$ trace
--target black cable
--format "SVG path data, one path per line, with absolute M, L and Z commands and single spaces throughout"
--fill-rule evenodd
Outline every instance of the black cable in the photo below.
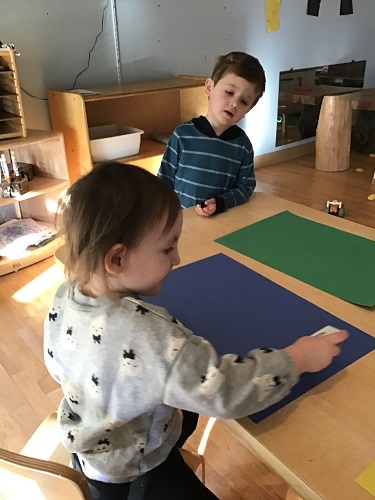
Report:
M 27 95 L 31 97 L 39 100 L 45 101 L 49 100 L 46 98 L 42 98 L 31 94 L 27 91 L 24 88 L 20 87 L 23 92 L 27 94 Z
M 101 23 L 101 30 L 97 35 L 96 37 L 93 45 L 89 52 L 87 66 L 80 72 L 79 72 L 75 78 L 72 88 L 68 90 L 73 90 L 76 84 L 78 78 L 89 68 L 90 62 L 91 54 L 94 49 L 98 39 L 103 32 L 104 31 L 104 27 L 105 13 L 110 1 L 111 0 L 107 0 L 107 1 L 103 9 Z M 36 99 L 44 101 L 48 101 L 48 98 L 43 98 L 33 95 L 24 89 L 25 88 L 20 87 L 22 91 L 28 95 L 29 96 Z
M 88 60 L 86 68 L 85 68 L 79 73 L 78 73 L 70 90 L 74 89 L 78 78 L 89 68 L 90 62 L 91 54 L 94 49 L 98 39 L 103 32 L 104 31 L 104 27 L 105 13 L 110 1 L 111 0 L 107 0 L 107 1 L 103 9 L 101 24 L 101 30 L 96 37 L 93 45 L 89 52 L 88 56 Z

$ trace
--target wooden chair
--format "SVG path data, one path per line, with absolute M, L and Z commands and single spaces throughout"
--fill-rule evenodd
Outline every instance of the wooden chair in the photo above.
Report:
M 24 455 L 0 449 L 0 498 L 8 500 L 18 500 L 27 498 L 29 500 L 59 500 L 63 499 L 76 500 L 93 500 L 85 479 L 83 475 L 67 466 L 42 459 L 24 456 Z
M 180 452 L 184 460 L 189 467 L 193 472 L 197 473 L 198 468 L 201 467 L 201 480 L 204 485 L 205 483 L 205 460 L 203 454 L 193 452 L 183 448 L 180 448 Z
M 57 413 L 53 412 L 42 422 L 20 453 L 16 453 L 0 449 L 0 499 L 13 500 L 19 500 L 25 498 L 29 500 L 59 500 L 63 499 L 76 500 L 93 500 L 84 476 L 77 471 L 69 467 L 70 459 L 70 454 L 61 443 L 57 423 Z M 195 472 L 201 467 L 201 477 L 203 484 L 205 481 L 205 461 L 202 453 L 195 453 L 185 449 L 181 449 L 181 455 L 190 468 Z
M 68 466 L 70 458 L 69 454 L 61 444 L 58 433 L 56 411 L 46 418 L 38 428 L 20 453 L 16 453 L 0 449 L 0 498 L 8 500 L 18 500 L 26 498 L 30 500 L 59 500 L 63 499 L 76 500 L 93 500 L 85 479 L 82 474 Z

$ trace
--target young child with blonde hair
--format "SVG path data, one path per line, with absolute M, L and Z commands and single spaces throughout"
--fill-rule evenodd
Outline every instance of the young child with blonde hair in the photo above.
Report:
M 182 459 L 179 449 L 195 428 L 199 413 L 220 418 L 237 418 L 259 411 L 284 397 L 297 382 L 300 373 L 318 371 L 327 366 L 340 351 L 338 343 L 345 339 L 347 333 L 341 332 L 325 337 L 303 337 L 283 350 L 256 349 L 240 360 L 232 354 L 219 357 L 211 344 L 187 329 L 164 309 L 149 304 L 139 297 L 159 294 L 166 276 L 180 263 L 178 243 L 182 228 L 182 213 L 178 197 L 166 183 L 144 170 L 134 166 L 112 162 L 99 165 L 71 186 L 59 210 L 59 224 L 66 248 L 66 282 L 57 290 L 45 322 L 45 362 L 50 373 L 61 385 L 63 397 L 57 414 L 63 443 L 72 454 L 73 466 L 85 475 L 94 499 L 210 499 L 217 498 L 199 480 Z M 264 385 L 258 382 L 271 378 L 277 382 L 259 397 Z M 213 372 L 218 375 L 219 383 L 209 376 Z

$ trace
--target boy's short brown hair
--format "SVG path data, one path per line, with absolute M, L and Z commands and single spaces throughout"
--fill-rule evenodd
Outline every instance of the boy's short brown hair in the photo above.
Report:
M 106 274 L 104 264 L 105 257 L 109 249 L 116 243 L 122 243 L 129 250 L 135 248 L 149 231 L 164 221 L 164 231 L 168 232 L 173 226 L 181 211 L 180 200 L 169 185 L 146 170 L 135 166 L 112 161 L 103 163 L 95 167 L 86 175 L 77 180 L 68 190 L 64 198 L 60 201 L 57 216 L 57 226 L 65 242 L 66 251 L 65 274 L 69 280 L 76 280 L 79 285 L 86 285 L 94 273 L 100 276 L 106 287 Z
M 230 52 L 229 54 L 223 55 L 217 57 L 217 61 L 212 72 L 211 78 L 215 84 L 228 73 L 232 73 L 242 78 L 255 85 L 255 88 L 258 95 L 256 100 L 253 105 L 255 105 L 263 94 L 265 90 L 266 79 L 264 70 L 258 59 L 244 52 Z

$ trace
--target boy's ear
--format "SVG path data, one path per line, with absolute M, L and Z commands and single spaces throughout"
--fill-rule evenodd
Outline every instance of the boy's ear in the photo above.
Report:
M 104 260 L 104 265 L 106 270 L 110 275 L 115 276 L 121 273 L 125 269 L 125 265 L 126 249 L 124 245 L 125 244 L 117 243 L 110 248 L 107 253 Z
M 205 83 L 205 91 L 206 95 L 210 96 L 211 92 L 215 85 L 212 79 L 210 78 L 208 78 Z

